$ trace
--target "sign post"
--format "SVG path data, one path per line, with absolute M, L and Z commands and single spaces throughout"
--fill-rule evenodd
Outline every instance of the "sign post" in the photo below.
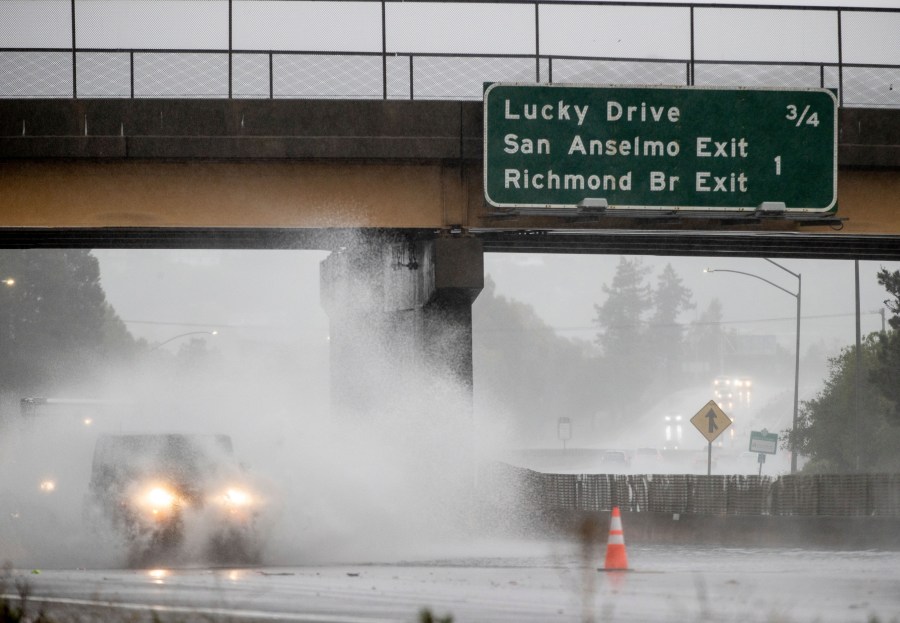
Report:
M 486 203 L 499 208 L 536 209 L 574 208 L 603 210 L 757 212 L 828 214 L 837 208 L 837 102 L 833 93 L 825 89 L 791 89 L 505 84 L 489 84 L 484 93 L 484 186 Z
M 691 418 L 691 422 L 697 429 L 708 441 L 708 465 L 707 476 L 711 475 L 711 451 L 712 443 L 718 436 L 722 434 L 727 427 L 731 425 L 732 421 L 721 409 L 715 401 L 711 400 Z
M 777 449 L 778 435 L 774 433 L 769 433 L 766 428 L 761 431 L 751 431 L 749 448 L 749 452 L 758 452 L 759 476 L 761 477 L 762 466 L 765 461 L 766 454 L 776 454 Z
M 571 439 L 572 434 L 571 419 L 567 417 L 560 417 L 558 420 L 558 437 L 563 443 L 563 448 L 565 451 L 567 441 Z

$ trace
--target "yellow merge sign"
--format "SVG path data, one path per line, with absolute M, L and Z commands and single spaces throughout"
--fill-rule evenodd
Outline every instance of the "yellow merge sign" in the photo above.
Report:
M 715 401 L 711 400 L 691 418 L 691 422 L 707 439 L 711 443 L 729 426 L 732 424 L 732 420 L 724 413 Z

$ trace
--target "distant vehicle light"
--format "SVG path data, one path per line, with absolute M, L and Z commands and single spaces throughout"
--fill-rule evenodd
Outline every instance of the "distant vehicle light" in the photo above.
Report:
M 51 479 L 47 479 L 40 482 L 39 487 L 40 491 L 47 493 L 53 493 L 56 489 L 56 482 Z
M 664 417 L 665 421 L 670 421 L 671 419 L 671 417 L 667 415 L 667 416 Z

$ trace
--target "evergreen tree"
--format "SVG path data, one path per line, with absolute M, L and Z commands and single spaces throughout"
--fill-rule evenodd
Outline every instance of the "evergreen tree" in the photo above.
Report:
M 602 286 L 607 298 L 602 305 L 595 305 L 596 316 L 595 322 L 599 330 L 596 342 L 602 349 L 604 360 L 603 384 L 606 389 L 604 399 L 613 413 L 623 417 L 627 409 L 633 409 L 636 405 L 650 401 L 653 393 L 647 390 L 656 378 L 656 370 L 653 366 L 654 360 L 649 351 L 646 317 L 652 308 L 652 291 L 645 281 L 650 269 L 643 266 L 639 258 L 630 259 L 621 256 L 611 284 Z
M 643 266 L 639 258 L 630 259 L 621 256 L 611 285 L 603 285 L 603 291 L 608 297 L 602 305 L 595 305 L 596 316 L 595 322 L 600 330 L 597 339 L 597 344 L 603 349 L 603 353 L 607 358 L 622 359 L 629 359 L 635 352 L 642 351 L 646 333 L 645 315 L 650 311 L 652 299 L 651 289 L 644 281 L 650 269 Z
M 652 295 L 654 310 L 650 323 L 650 337 L 655 358 L 664 380 L 671 383 L 675 378 L 678 364 L 684 360 L 684 328 L 678 321 L 682 312 L 697 307 L 692 299 L 692 292 L 684 286 L 682 280 L 669 263 L 658 277 L 657 286 Z
M 724 348 L 725 335 L 722 329 L 723 309 L 720 299 L 715 298 L 710 301 L 708 306 L 691 325 L 688 332 L 687 340 L 691 354 L 691 359 L 700 363 L 707 373 L 717 374 L 724 372 L 723 368 Z

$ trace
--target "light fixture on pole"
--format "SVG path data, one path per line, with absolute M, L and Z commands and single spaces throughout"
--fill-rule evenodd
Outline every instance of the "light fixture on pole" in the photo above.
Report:
M 800 355 L 800 337 L 802 281 L 801 274 L 793 272 L 782 265 L 768 258 L 763 259 L 788 273 L 797 279 L 797 289 L 796 293 L 789 290 L 765 278 L 755 274 L 742 271 L 727 269 L 704 269 L 705 273 L 721 272 L 738 274 L 754 278 L 764 282 L 790 295 L 796 299 L 796 331 L 793 411 L 791 433 L 792 442 L 791 461 L 791 473 L 797 473 L 797 453 L 795 448 L 798 420 L 799 367 Z

